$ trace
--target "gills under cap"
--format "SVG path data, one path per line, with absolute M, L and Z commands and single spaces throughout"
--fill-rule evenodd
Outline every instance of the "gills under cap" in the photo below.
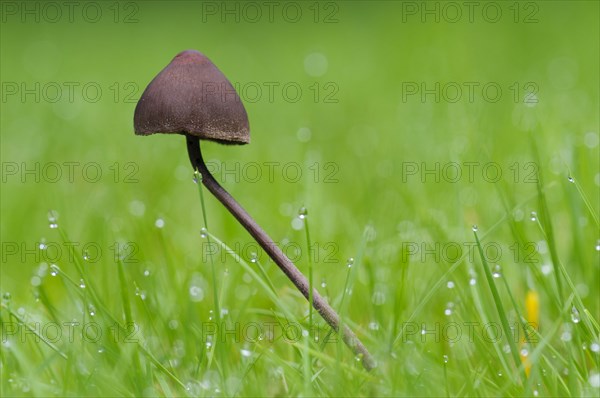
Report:
M 188 50 L 180 53 L 150 82 L 137 104 L 134 116 L 134 127 L 136 135 L 148 135 L 158 133 L 166 133 L 187 134 L 225 144 L 246 144 L 250 142 L 249 125 L 247 114 L 242 102 L 232 85 L 218 68 L 203 54 L 194 50 Z

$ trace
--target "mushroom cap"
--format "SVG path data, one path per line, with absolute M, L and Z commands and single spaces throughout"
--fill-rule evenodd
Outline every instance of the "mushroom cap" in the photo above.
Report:
M 134 115 L 134 129 L 136 135 L 148 135 L 159 133 L 187 134 L 225 144 L 246 144 L 250 142 L 249 123 L 246 111 L 240 98 L 232 85 L 218 68 L 203 54 L 194 50 L 188 50 L 180 53 L 149 83 L 137 104 Z

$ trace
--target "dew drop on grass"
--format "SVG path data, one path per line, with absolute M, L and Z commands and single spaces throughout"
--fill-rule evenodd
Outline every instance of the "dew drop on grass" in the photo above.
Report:
M 470 278 L 469 283 L 469 285 L 473 286 L 476 285 L 477 281 L 476 278 Z
M 370 322 L 368 326 L 370 330 L 379 330 L 379 323 L 377 322 Z
M 552 271 L 552 265 L 548 264 L 545 264 L 541 266 L 541 272 L 545 275 L 549 275 Z
M 574 305 L 572 308 L 571 314 L 571 318 L 572 322 L 576 324 L 580 322 L 580 314 L 576 307 Z
M 364 235 L 366 239 L 367 242 L 370 242 L 375 240 L 377 235 L 377 232 L 374 226 L 372 225 L 367 225 L 364 231 Z
M 200 231 L 200 234 L 201 238 L 207 238 L 208 235 L 207 234 L 208 232 L 206 228 L 204 227 L 202 227 Z
M 139 289 L 139 287 L 136 287 L 135 294 L 137 296 L 142 300 L 145 300 L 147 297 L 147 292 L 144 290 Z
M 86 251 L 84 251 L 83 256 L 83 260 L 85 261 L 89 261 L 90 257 L 88 252 Z
M 204 292 L 202 288 L 198 286 L 193 285 L 189 287 L 189 292 L 190 300 L 194 302 L 201 302 L 204 298 Z
M 566 342 L 568 342 L 572 340 L 572 334 L 570 330 L 566 330 L 564 331 L 563 331 L 560 337 L 561 341 Z
M 478 230 L 478 226 L 474 224 L 472 227 L 472 231 L 475 232 L 479 231 Z
M 48 213 L 49 228 L 54 229 L 58 228 L 58 222 L 57 224 L 59 213 L 54 210 L 50 210 Z
M 448 359 L 449 361 L 448 355 L 443 355 L 443 361 L 446 365 L 448 363 Z
M 499 278 L 502 276 L 502 272 L 501 267 L 499 264 L 496 264 L 493 269 L 492 274 L 494 278 Z
M 596 342 L 590 344 L 590 350 L 595 353 L 600 353 L 600 344 Z
M 149 269 L 145 269 L 143 272 L 143 274 L 146 278 L 147 277 L 151 275 L 151 271 Z
M 40 286 L 41 284 L 41 278 L 39 276 L 35 275 L 30 279 L 30 281 L 31 285 L 35 287 Z
M 594 388 L 600 388 L 600 373 L 594 372 L 590 372 L 590 374 L 588 380 L 589 384 Z
M 328 287 L 327 286 L 326 280 L 324 278 L 321 283 L 321 287 L 324 288 Z
M 596 245 L 595 248 L 596 251 L 600 251 L 600 240 L 598 240 Z
M 165 223 L 163 219 L 161 218 L 157 218 L 155 222 L 155 227 L 161 229 L 164 227 Z
M 41 278 L 45 276 L 47 272 L 48 268 L 48 264 L 46 262 L 42 262 L 39 266 L 37 271 L 37 275 Z
M 534 222 L 537 221 L 537 213 L 534 211 L 532 211 L 530 215 L 530 220 Z
M 450 316 L 451 315 L 453 310 L 454 304 L 453 302 L 448 302 L 444 311 L 444 313 L 446 316 Z
M 42 238 L 39 243 L 39 246 L 38 246 L 40 250 L 43 250 L 47 249 L 46 240 L 45 238 Z
M 12 297 L 10 292 L 5 292 L 2 297 L 5 302 L 9 302 L 11 301 L 11 297 Z
M 386 300 L 386 296 L 384 292 L 381 291 L 377 291 L 373 293 L 372 298 L 371 300 L 374 305 L 379 306 L 385 304 Z
M 85 283 L 83 279 L 80 279 L 79 286 L 81 289 L 85 289 L 86 287 Z
M 50 267 L 50 275 L 53 276 L 57 276 L 60 271 L 59 267 L 55 264 L 51 264 Z
M 250 256 L 250 262 L 255 263 L 257 262 L 257 259 L 258 257 L 256 252 L 252 252 Z
M 88 307 L 89 315 L 93 317 L 94 316 L 96 315 L 96 310 L 94 306 L 93 305 L 89 305 Z
M 245 349 L 241 349 L 240 352 L 243 357 L 251 357 L 252 353 L 250 350 Z
M 305 219 L 307 216 L 308 212 L 306 207 L 302 207 L 299 209 L 298 216 L 301 219 Z
M 347 261 L 347 267 L 350 268 L 353 266 L 354 262 L 354 258 L 352 257 L 350 257 Z
M 449 289 L 453 289 L 455 287 L 455 283 L 452 281 L 448 281 L 447 284 L 447 288 Z
M 196 170 L 195 172 L 194 170 L 193 181 L 196 185 L 197 184 L 200 182 L 202 182 L 202 177 L 201 173 Z
M 570 183 L 574 183 L 575 181 L 573 177 L 572 176 L 568 176 L 568 180 Z

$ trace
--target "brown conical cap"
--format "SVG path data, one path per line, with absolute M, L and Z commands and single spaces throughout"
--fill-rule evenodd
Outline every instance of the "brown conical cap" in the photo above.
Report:
M 167 133 L 188 134 L 225 144 L 246 144 L 250 142 L 249 125 L 247 114 L 242 102 L 234 88 L 224 75 L 208 58 L 198 51 L 188 50 L 180 53 L 150 82 L 137 104 L 134 116 L 134 127 L 136 135 L 148 135 L 158 133 Z

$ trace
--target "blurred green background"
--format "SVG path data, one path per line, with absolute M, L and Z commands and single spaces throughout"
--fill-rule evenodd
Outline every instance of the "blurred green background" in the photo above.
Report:
M 315 278 L 322 293 L 338 306 L 349 274 L 354 285 L 344 313 L 382 363 L 379 374 L 359 377 L 344 368 L 331 371 L 325 363 L 315 363 L 312 387 L 305 384 L 306 369 L 289 378 L 285 388 L 271 367 L 295 358 L 285 343 L 273 344 L 276 357 L 261 356 L 249 371 L 233 366 L 241 377 L 225 383 L 240 395 L 286 394 L 349 395 L 484 395 L 507 394 L 574 395 L 599 393 L 598 351 L 583 348 L 598 344 L 599 237 L 597 220 L 599 197 L 599 3 L 594 1 L 481 2 L 471 10 L 461 2 L 195 2 L 189 1 L 81 2 L 71 11 L 62 2 L 2 2 L 0 68 L 2 95 L 0 124 L 2 167 L 1 218 L 2 262 L 0 288 L 6 294 L 2 322 L 15 322 L 9 309 L 31 322 L 80 319 L 87 306 L 58 278 L 51 278 L 48 265 L 54 263 L 77 281 L 81 278 L 64 241 L 75 242 L 78 257 L 100 248 L 96 259 L 85 264 L 85 281 L 93 284 L 103 305 L 123 320 L 115 249 L 131 250 L 125 262 L 126 286 L 142 336 L 163 342 L 147 347 L 184 384 L 226 367 L 196 357 L 197 331 L 213 307 L 210 270 L 200 233 L 202 214 L 182 136 L 133 136 L 134 105 L 147 84 L 180 50 L 196 49 L 206 54 L 237 87 L 249 115 L 252 143 L 241 147 L 203 143 L 204 158 L 216 169 L 216 177 L 278 243 L 283 241 L 304 273 L 308 267 L 305 235 L 297 211 L 306 206 L 315 255 Z M 146 356 L 114 348 L 109 359 L 98 359 L 96 351 L 61 341 L 56 345 L 80 359 L 62 362 L 48 347 L 12 337 L 12 344 L 2 346 L 2 390 L 8 395 L 186 395 L 185 390 L 153 378 Z M 470 226 L 478 224 L 481 241 L 500 247 L 499 263 L 506 286 L 498 282 L 510 319 L 519 320 L 513 304 L 524 313 L 526 292 L 540 291 L 540 335 L 549 340 L 540 352 L 536 380 L 520 384 L 517 374 L 498 376 L 496 363 L 510 362 L 510 355 L 481 340 L 455 355 L 447 344 L 411 336 L 407 345 L 401 336 L 403 322 L 425 323 L 448 322 L 448 302 L 455 321 L 484 321 L 498 316 L 485 281 Z M 233 260 L 216 255 L 221 305 L 235 321 L 251 322 L 277 308 Z M 255 247 L 247 234 L 214 198 L 206 196 L 209 231 L 248 260 Z M 302 320 L 306 305 L 267 257 L 258 255 L 281 294 Z M 577 338 L 560 340 L 578 297 L 577 311 L 595 322 L 571 324 Z M 456 247 L 471 248 L 472 256 L 458 260 L 446 253 Z M 573 283 L 562 276 L 562 292 L 555 287 L 558 259 Z M 226 348 L 232 365 L 240 360 L 240 343 Z M 190 395 L 224 393 L 201 383 Z M 60 251 L 54 262 L 39 246 L 40 241 Z M 190 298 L 190 286 L 200 285 L 204 299 Z M 58 213 L 57 229 L 49 228 L 48 211 Z M 350 256 L 360 260 L 350 275 L 345 263 Z M 186 354 L 174 355 L 168 346 L 184 344 Z M 416 247 L 433 247 L 433 254 L 410 252 Z M 174 319 L 185 325 L 171 330 L 165 323 Z M 126 366 L 141 356 L 141 369 Z M 28 360 L 41 372 L 28 373 Z M 531 211 L 539 215 L 540 223 L 532 222 Z

